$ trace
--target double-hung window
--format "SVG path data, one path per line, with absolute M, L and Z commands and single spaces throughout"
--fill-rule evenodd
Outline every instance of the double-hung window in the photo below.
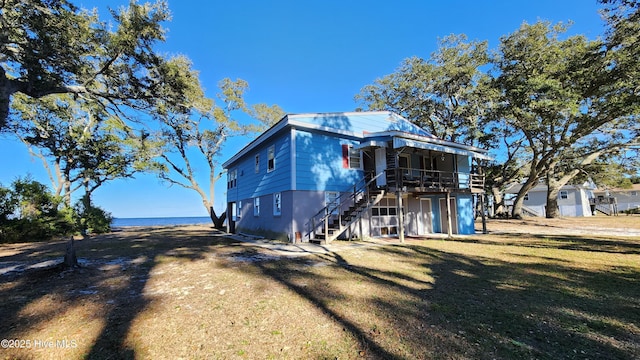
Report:
M 275 170 L 276 163 L 275 162 L 275 145 L 273 145 L 268 147 L 267 152 L 267 163 L 268 165 L 267 172 L 271 172 Z
M 277 216 L 281 215 L 282 207 L 282 199 L 281 194 L 282 193 L 278 192 L 273 194 L 273 216 Z
M 228 181 L 227 179 L 228 185 L 228 189 L 235 188 L 237 184 L 237 170 L 234 169 L 234 170 L 229 171 L 227 177 L 228 175 Z
M 362 169 L 361 152 L 359 149 L 355 149 L 352 145 L 342 144 L 342 160 L 343 168 L 356 169 Z

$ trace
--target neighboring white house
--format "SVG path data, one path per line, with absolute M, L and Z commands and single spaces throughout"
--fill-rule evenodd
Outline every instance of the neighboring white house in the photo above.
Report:
M 616 199 L 617 209 L 620 213 L 621 212 L 629 210 L 640 209 L 640 184 L 633 184 L 631 188 L 625 189 L 616 188 L 612 189 L 602 190 L 598 190 L 594 191 L 595 198 L 603 198 L 612 197 Z
M 580 185 L 566 185 L 561 188 L 558 194 L 558 204 L 560 216 L 573 217 L 592 216 L 589 199 L 594 198 L 595 185 L 588 183 Z M 538 184 L 526 194 L 523 203 L 523 209 L 526 214 L 532 216 L 546 216 L 546 210 L 547 188 L 546 184 Z M 523 185 L 519 184 L 514 184 L 506 190 L 506 194 L 517 194 Z

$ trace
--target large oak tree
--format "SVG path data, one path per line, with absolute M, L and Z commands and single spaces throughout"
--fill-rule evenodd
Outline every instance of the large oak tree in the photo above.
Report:
M 158 54 L 153 47 L 164 40 L 164 30 L 160 24 L 170 18 L 166 1 L 140 4 L 133 0 L 125 8 L 111 11 L 113 22 L 108 23 L 100 20 L 96 11 L 83 10 L 64 0 L 2 0 L 0 4 L 0 131 L 4 128 L 9 117 L 13 96 L 19 93 L 37 99 L 48 95 L 67 93 L 101 102 L 113 112 L 127 113 L 130 109 L 149 112 L 157 110 L 158 97 L 157 92 L 159 87 L 170 87 L 171 91 L 165 92 L 163 102 L 178 104 L 184 103 L 184 82 L 175 79 L 170 66 L 175 59 L 168 59 Z

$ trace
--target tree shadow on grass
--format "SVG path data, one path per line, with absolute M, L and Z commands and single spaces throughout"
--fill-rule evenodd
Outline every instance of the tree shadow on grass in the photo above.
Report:
M 153 268 L 166 259 L 190 261 L 201 259 L 217 247 L 233 247 L 235 242 L 214 231 L 185 230 L 177 235 L 175 229 L 150 228 L 106 234 L 75 242 L 82 268 L 71 271 L 61 271 L 60 267 L 37 268 L 0 275 L 0 301 L 3 305 L 0 309 L 0 338 L 15 339 L 25 338 L 26 334 L 40 333 L 43 340 L 53 340 L 56 348 L 49 355 L 53 357 L 103 359 L 134 359 L 137 351 L 127 341 L 127 335 L 135 318 L 149 306 L 151 301 L 143 292 Z M 61 259 L 65 243 L 39 243 L 19 248 L 15 246 L 0 259 L 0 263 L 12 263 L 46 259 Z M 32 357 L 20 348 L 5 354 L 12 358 Z M 73 341 L 71 349 L 59 349 L 57 340 Z M 48 330 L 52 322 L 56 323 L 56 331 Z M 80 353 L 73 352 L 75 348 L 80 348 Z M 69 322 L 65 326 L 60 322 Z M 93 341 L 89 345 L 84 341 Z
M 501 359 L 524 358 L 553 359 L 632 359 L 640 357 L 640 314 L 635 309 L 640 308 L 640 273 L 637 268 L 619 268 L 615 271 L 592 270 L 566 263 L 548 262 L 544 259 L 525 263 L 507 262 L 492 256 L 473 256 L 438 250 L 418 245 L 376 247 L 368 249 L 370 262 L 363 262 L 345 252 L 317 256 L 315 261 L 326 261 L 330 271 L 320 272 L 312 267 L 295 265 L 297 260 L 262 262 L 256 264 L 264 274 L 289 288 L 318 308 L 330 319 L 339 324 L 357 340 L 366 357 L 376 359 L 415 358 L 456 358 Z M 365 292 L 355 294 L 347 287 L 340 286 L 341 281 L 366 283 Z

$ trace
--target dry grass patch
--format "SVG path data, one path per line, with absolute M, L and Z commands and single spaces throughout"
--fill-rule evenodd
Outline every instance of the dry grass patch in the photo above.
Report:
M 404 244 L 374 245 L 339 251 L 346 244 L 336 243 L 327 253 L 289 259 L 265 248 L 232 240 L 205 227 L 151 228 L 119 232 L 79 242 L 78 252 L 85 266 L 74 272 L 31 270 L 0 275 L 1 338 L 75 340 L 74 348 L 2 349 L 2 357 L 15 358 L 111 359 L 115 358 L 308 359 L 425 359 L 564 358 L 632 359 L 640 357 L 640 237 L 622 237 L 495 232 L 452 240 L 413 239 Z M 13 245 L 0 254 L 0 265 L 55 256 L 56 246 Z M 500 223 L 522 228 L 516 221 Z M 491 230 L 499 223 L 490 223 Z

